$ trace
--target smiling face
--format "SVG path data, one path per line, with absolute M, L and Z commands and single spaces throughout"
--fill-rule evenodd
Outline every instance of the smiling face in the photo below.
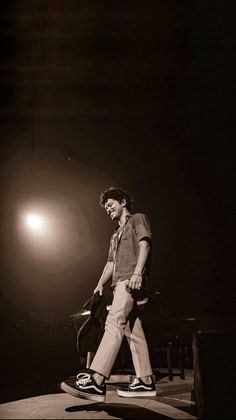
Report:
M 125 207 L 126 205 L 126 201 L 124 200 L 121 201 L 121 203 L 115 199 L 110 198 L 106 201 L 105 206 L 104 206 L 107 213 L 111 218 L 113 220 L 120 220 L 124 212 Z

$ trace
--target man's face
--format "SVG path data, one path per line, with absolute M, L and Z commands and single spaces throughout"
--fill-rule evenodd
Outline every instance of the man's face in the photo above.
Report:
M 109 198 L 106 202 L 104 207 L 107 213 L 111 218 L 113 220 L 119 220 L 124 210 L 125 205 L 126 203 L 124 199 L 121 203 L 115 199 Z

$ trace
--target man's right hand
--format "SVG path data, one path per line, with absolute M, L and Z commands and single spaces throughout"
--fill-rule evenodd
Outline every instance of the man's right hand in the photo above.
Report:
M 97 287 L 95 288 L 93 293 L 95 294 L 95 293 L 99 292 L 100 297 L 103 293 L 103 286 L 101 285 L 97 285 Z

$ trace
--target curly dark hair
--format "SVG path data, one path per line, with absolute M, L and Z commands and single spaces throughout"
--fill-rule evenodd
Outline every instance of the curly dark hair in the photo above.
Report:
M 124 199 L 126 202 L 126 206 L 129 211 L 131 210 L 132 204 L 134 200 L 130 197 L 130 196 L 123 188 L 117 187 L 111 187 L 104 191 L 103 191 L 100 197 L 100 204 L 101 206 L 105 206 L 105 204 L 109 198 L 117 200 L 120 204 Z

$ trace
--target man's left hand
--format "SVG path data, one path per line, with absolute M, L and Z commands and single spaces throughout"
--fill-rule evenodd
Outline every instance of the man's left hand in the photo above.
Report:
M 142 282 L 142 277 L 138 275 L 134 274 L 133 274 L 130 279 L 128 283 L 127 282 L 127 287 L 132 290 L 139 290 L 141 288 Z

